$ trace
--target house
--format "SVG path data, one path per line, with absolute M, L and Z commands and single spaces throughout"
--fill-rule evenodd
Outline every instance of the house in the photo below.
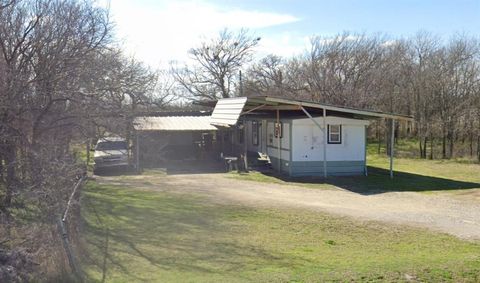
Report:
M 367 174 L 366 158 L 367 128 L 371 119 L 391 119 L 391 137 L 393 141 L 395 126 L 395 121 L 412 121 L 412 117 L 408 116 L 335 106 L 291 99 L 263 96 L 256 97 L 245 97 L 222 99 L 215 104 L 210 123 L 220 128 L 237 128 L 238 136 L 245 136 L 235 140 L 238 147 L 243 147 L 243 151 L 246 156 L 253 156 L 257 153 L 264 154 L 268 156 L 274 169 L 290 176 L 310 176 L 351 175 Z M 393 178 L 393 146 L 391 158 L 391 175 Z
M 139 117 L 135 119 L 134 126 L 136 133 L 136 167 L 147 164 L 153 166 L 172 158 L 187 159 L 202 159 L 217 160 L 226 156 L 246 156 L 248 164 L 254 164 L 259 157 L 265 157 L 270 160 L 272 167 L 276 170 L 290 176 L 326 176 L 367 174 L 366 160 L 367 128 L 372 119 L 391 119 L 393 140 L 396 121 L 412 121 L 412 117 L 375 111 L 357 109 L 291 99 L 263 96 L 219 99 L 221 100 L 202 102 L 202 105 L 213 109 L 212 115 L 187 113 L 173 116 L 153 117 Z M 391 154 L 391 176 L 393 176 L 393 154 Z

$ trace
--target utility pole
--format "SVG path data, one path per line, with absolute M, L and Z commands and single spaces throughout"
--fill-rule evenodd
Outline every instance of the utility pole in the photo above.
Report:
M 239 70 L 239 89 L 240 95 L 242 98 L 243 94 L 243 87 L 242 76 L 242 72 L 243 71 Z

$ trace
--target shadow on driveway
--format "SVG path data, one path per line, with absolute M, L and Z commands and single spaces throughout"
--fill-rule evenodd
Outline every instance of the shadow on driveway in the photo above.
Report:
M 369 195 L 395 191 L 415 191 L 413 192 L 429 191 L 462 190 L 480 188 L 480 183 L 459 181 L 455 180 L 403 172 L 394 172 L 394 177 L 392 180 L 389 175 L 389 170 L 368 166 L 368 176 L 333 176 L 326 179 L 322 177 L 290 177 L 278 174 L 270 170 L 260 172 L 266 175 L 272 176 L 284 181 L 305 184 L 327 184 L 336 186 L 343 189 L 365 195 Z

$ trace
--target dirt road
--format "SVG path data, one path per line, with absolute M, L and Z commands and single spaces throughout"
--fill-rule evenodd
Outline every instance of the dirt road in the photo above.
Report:
M 432 195 L 413 192 L 391 192 L 368 195 L 364 195 L 341 189 L 315 189 L 298 186 L 266 183 L 234 179 L 225 174 L 183 174 L 163 176 L 153 175 L 130 176 L 126 178 L 110 177 L 99 177 L 100 182 L 139 186 L 143 188 L 178 193 L 189 193 L 200 194 L 209 198 L 214 202 L 225 204 L 238 204 L 256 207 L 294 207 L 322 211 L 334 214 L 348 216 L 363 220 L 372 220 L 398 224 L 404 224 L 427 228 L 451 234 L 465 239 L 480 239 L 480 204 L 456 199 L 446 196 Z

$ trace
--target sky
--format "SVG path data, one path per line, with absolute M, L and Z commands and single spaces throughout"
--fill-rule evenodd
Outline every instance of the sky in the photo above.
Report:
M 480 0 L 329 0 L 306 1 L 282 0 L 271 1 L 239 0 L 179 0 L 175 1 L 159 0 L 106 0 L 110 8 L 111 18 L 115 24 L 116 35 L 126 52 L 154 68 L 166 67 L 172 60 L 181 63 L 189 61 L 188 50 L 198 45 L 201 41 L 214 37 L 222 30 L 226 28 L 233 31 L 246 27 L 252 35 L 261 37 L 260 45 L 257 49 L 257 56 L 261 57 L 270 54 L 288 57 L 299 54 L 305 51 L 312 36 L 331 37 L 345 31 L 370 34 L 382 33 L 392 38 L 408 37 L 421 30 L 428 31 L 447 38 L 458 32 L 473 36 L 480 36 Z

